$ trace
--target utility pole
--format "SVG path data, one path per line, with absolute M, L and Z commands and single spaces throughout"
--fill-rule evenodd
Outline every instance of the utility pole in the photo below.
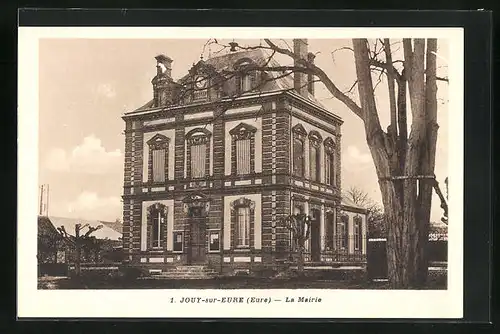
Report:
M 79 277 L 81 272 L 81 254 L 80 241 L 80 237 L 81 223 L 80 225 L 79 223 L 75 225 L 75 243 L 76 253 L 75 266 L 76 276 Z
M 41 185 L 40 190 L 40 196 L 39 211 L 39 215 L 42 216 L 43 214 L 43 201 L 44 189 L 44 185 Z

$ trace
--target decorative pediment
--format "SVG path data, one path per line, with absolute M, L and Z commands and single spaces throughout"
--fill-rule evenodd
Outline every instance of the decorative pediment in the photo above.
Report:
M 147 213 L 148 221 L 150 217 L 153 216 L 157 215 L 159 213 L 165 216 L 166 216 L 168 211 L 168 207 L 161 203 L 158 202 L 151 205 L 147 208 Z
M 161 149 L 166 147 L 169 143 L 169 138 L 161 134 L 157 134 L 147 141 L 147 143 L 151 148 L 156 149 Z
M 307 136 L 307 132 L 304 127 L 300 124 L 297 124 L 292 128 L 292 132 L 296 135 L 303 136 L 301 137 L 305 137 Z
M 242 58 L 236 61 L 233 66 L 233 69 L 238 70 L 236 69 L 240 69 L 243 67 L 248 66 L 250 65 L 255 66 L 255 64 L 253 60 L 245 57 L 246 58 Z
M 314 130 L 309 133 L 309 139 L 314 146 L 319 146 L 322 141 L 322 137 L 321 137 L 320 133 Z
M 202 194 L 193 194 L 186 196 L 183 200 L 183 205 L 184 213 L 188 213 L 190 208 L 196 207 L 203 208 L 205 213 L 209 212 L 210 206 L 210 199 L 204 195 Z
M 229 131 L 229 132 L 231 136 L 236 137 L 235 139 L 249 139 L 257 130 L 257 128 L 245 123 L 241 123 L 235 127 Z
M 328 148 L 333 149 L 336 145 L 334 140 L 330 137 L 329 137 L 324 140 L 324 145 Z
M 234 210 L 240 207 L 248 207 L 252 210 L 254 210 L 255 206 L 255 202 L 247 198 L 243 197 L 240 198 L 235 200 L 231 202 L 230 207 L 231 205 L 231 210 Z
M 209 137 L 211 136 L 211 132 L 208 129 L 199 127 L 191 130 L 187 133 L 186 133 L 185 137 L 188 138 L 195 136 L 204 136 Z

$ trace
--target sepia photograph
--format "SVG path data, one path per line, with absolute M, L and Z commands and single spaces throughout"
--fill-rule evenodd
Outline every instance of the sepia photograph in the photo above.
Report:
M 37 100 L 36 148 L 36 213 L 25 226 L 37 227 L 30 242 L 37 258 L 29 272 L 36 272 L 37 291 L 81 291 L 150 292 L 170 290 L 201 292 L 165 297 L 170 303 L 197 304 L 229 303 L 322 303 L 321 291 L 358 292 L 369 291 L 447 291 L 450 287 L 449 261 L 453 250 L 448 243 L 449 186 L 458 181 L 450 176 L 451 150 L 456 133 L 450 115 L 451 90 L 455 76 L 448 66 L 456 48 L 446 34 L 393 34 L 395 29 L 356 35 L 300 33 L 235 32 L 209 29 L 203 34 L 149 36 L 82 36 L 72 33 L 37 38 Z M 300 291 L 275 297 L 264 291 Z M 263 292 L 248 299 L 242 291 Z M 222 295 L 201 295 L 217 289 Z M 462 221 L 449 221 L 459 230 Z

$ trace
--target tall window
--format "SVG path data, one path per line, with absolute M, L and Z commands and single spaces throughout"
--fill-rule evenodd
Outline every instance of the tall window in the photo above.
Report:
M 293 175 L 300 177 L 304 177 L 305 169 L 305 138 L 307 133 L 303 127 L 299 124 L 293 128 Z
M 232 243 L 235 248 L 248 248 L 251 246 L 252 240 L 251 226 L 253 225 L 253 220 L 254 215 L 255 203 L 249 199 L 243 197 L 236 200 L 231 203 L 231 230 L 233 231 L 232 236 Z
M 254 172 L 254 160 L 255 134 L 258 129 L 245 123 L 241 123 L 231 130 L 230 134 L 232 138 L 232 150 L 231 154 L 232 166 L 232 173 L 238 175 L 246 175 Z
M 157 134 L 148 141 L 147 143 L 149 147 L 148 179 L 153 182 L 164 182 L 168 177 L 168 149 L 169 139 L 163 135 Z
M 326 226 L 325 231 L 326 237 L 325 242 L 325 246 L 327 250 L 333 250 L 334 246 L 333 239 L 334 217 L 334 213 L 332 212 L 327 212 L 326 217 Z
M 349 217 L 346 215 L 344 215 L 340 217 L 340 223 L 339 221 L 337 227 L 338 245 L 339 249 L 343 250 L 347 250 L 348 244 L 348 225 Z
M 209 139 L 211 134 L 208 130 L 199 128 L 191 130 L 187 135 L 186 133 L 187 141 L 187 157 L 188 177 L 193 178 L 202 178 L 208 175 L 209 171 L 209 166 L 210 162 L 209 158 L 210 146 L 210 141 Z
M 354 224 L 353 229 L 354 227 L 354 249 L 357 250 L 361 250 L 362 246 L 362 219 L 360 216 L 356 216 L 355 218 L 354 216 Z
M 148 208 L 148 226 L 149 242 L 150 248 L 156 249 L 157 248 L 163 248 L 165 240 L 165 233 L 167 213 L 167 207 L 159 203 L 156 203 Z
M 335 149 L 335 144 L 331 138 L 327 138 L 325 141 L 325 183 L 329 185 L 336 186 L 336 172 Z
M 320 182 L 320 154 L 321 136 L 316 131 L 312 131 L 309 136 L 310 144 L 309 152 L 310 170 L 310 181 Z
M 250 207 L 239 207 L 238 210 L 237 234 L 237 247 L 249 247 L 250 222 Z

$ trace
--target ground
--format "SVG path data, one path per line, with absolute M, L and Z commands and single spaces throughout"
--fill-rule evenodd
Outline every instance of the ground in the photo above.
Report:
M 200 280 L 176 280 L 154 279 L 139 279 L 129 280 L 114 277 L 99 279 L 87 279 L 83 278 L 79 279 L 63 277 L 41 277 L 38 281 L 38 288 L 41 289 L 388 289 L 387 282 L 369 282 L 366 280 L 358 280 L 354 281 L 344 280 L 322 280 L 307 278 L 267 278 L 237 277 L 231 277 Z M 430 275 L 427 289 L 439 290 L 446 289 L 446 272 L 441 272 Z

